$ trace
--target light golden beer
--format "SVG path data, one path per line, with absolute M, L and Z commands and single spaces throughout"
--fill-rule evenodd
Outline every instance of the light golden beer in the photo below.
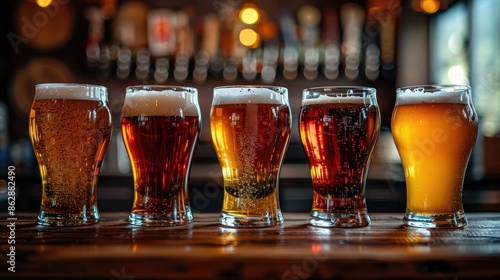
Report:
M 311 225 L 330 227 L 356 227 L 369 225 L 370 221 L 366 204 L 365 185 L 372 154 L 378 137 L 380 125 L 380 115 L 374 88 L 358 87 L 319 87 L 304 90 L 302 99 L 299 123 L 301 142 L 308 160 L 313 188 L 313 202 L 309 221 Z
M 289 143 L 291 123 L 287 92 L 285 88 L 273 87 L 236 87 L 215 87 L 210 120 L 211 132 L 213 144 L 222 170 L 224 185 L 224 197 L 220 223 L 229 226 L 241 226 L 252 227 L 280 225 L 283 221 L 278 199 L 278 182 L 281 165 Z
M 398 89 L 396 105 L 392 117 L 392 132 L 405 172 L 407 191 L 407 207 L 404 222 L 408 225 L 422 227 L 464 227 L 467 223 L 462 204 L 462 193 L 464 177 L 468 161 L 475 143 L 478 131 L 477 115 L 473 106 L 470 94 L 470 88 L 465 86 L 422 86 Z
M 96 223 L 99 219 L 97 206 L 97 181 L 102 161 L 110 139 L 112 127 L 111 116 L 108 106 L 107 89 L 101 86 L 70 84 L 41 84 L 36 86 L 36 91 L 29 118 L 29 133 L 32 144 L 39 166 L 42 182 L 42 200 L 38 220 L 39 224 L 46 225 L 80 225 Z
M 122 136 L 131 164 L 134 182 L 134 200 L 129 219 L 131 223 L 135 225 L 170 226 L 186 224 L 191 222 L 193 218 L 188 197 L 188 178 L 192 160 L 198 140 L 201 127 L 200 112 L 196 88 L 161 86 L 133 86 L 127 88 L 122 114 L 121 125 Z

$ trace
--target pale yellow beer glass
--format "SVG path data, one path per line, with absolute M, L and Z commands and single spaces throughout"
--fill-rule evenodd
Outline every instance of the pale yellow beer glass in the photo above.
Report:
M 29 117 L 29 134 L 39 167 L 42 181 L 42 196 L 41 207 L 38 217 L 38 223 L 42 225 L 67 226 L 86 225 L 98 222 L 99 216 L 97 205 L 97 185 L 101 164 L 110 139 L 112 128 L 112 122 L 108 102 L 108 95 L 107 88 L 97 85 L 73 84 L 37 84 L 35 90 L 35 94 Z
M 281 165 L 290 140 L 291 116 L 287 89 L 282 87 L 266 86 L 227 86 L 215 88 L 211 110 L 210 125 L 213 144 L 222 170 L 224 194 L 220 223 L 227 226 L 238 227 L 254 227 L 277 226 L 283 224 L 283 217 L 279 205 L 278 182 Z
M 401 158 L 406 178 L 407 202 L 404 224 L 410 226 L 431 228 L 448 227 L 463 227 L 467 225 L 467 220 L 464 212 L 462 198 L 464 177 L 469 158 L 475 143 L 478 131 L 478 118 L 472 102 L 470 87 L 459 85 L 424 85 L 406 87 L 397 89 L 396 103 L 393 111 L 391 127 L 396 146 Z

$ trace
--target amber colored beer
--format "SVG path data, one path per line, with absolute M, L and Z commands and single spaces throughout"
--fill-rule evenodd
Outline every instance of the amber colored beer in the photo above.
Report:
M 123 109 L 121 124 L 122 135 L 132 168 L 135 194 L 131 213 L 129 217 L 132 224 L 141 225 L 176 225 L 190 223 L 192 219 L 192 212 L 190 208 L 188 194 L 188 178 L 192 159 L 200 133 L 200 115 L 196 88 L 179 88 L 161 87 L 147 88 L 139 87 L 128 87 Z
M 299 128 L 301 140 L 305 153 L 308 159 L 313 188 L 313 200 L 310 223 L 317 226 L 347 227 L 364 226 L 370 223 L 365 200 L 365 184 L 372 153 L 378 136 L 380 123 L 379 110 L 376 102 L 374 90 L 366 89 L 353 89 L 358 93 L 347 94 L 348 88 L 336 87 L 338 88 L 318 88 L 305 90 L 300 113 Z
M 88 85 L 54 84 L 42 84 L 36 86 L 36 94 L 31 108 L 29 120 L 29 132 L 35 154 L 38 161 L 42 182 L 43 191 L 38 223 L 44 225 L 79 225 L 96 223 L 99 219 L 97 206 L 97 176 L 110 139 L 112 127 L 110 111 L 107 102 L 107 91 L 104 87 Z
M 458 87 L 454 88 L 446 87 L 421 87 L 421 91 L 414 88 L 399 90 L 396 105 L 393 112 L 392 121 L 392 131 L 396 146 L 399 152 L 405 172 L 407 191 L 407 211 L 404 222 L 409 225 L 425 227 L 459 227 L 467 225 L 462 204 L 462 192 L 464 177 L 468 161 L 475 143 L 478 131 L 477 115 L 471 103 L 467 87 Z
M 285 89 L 281 88 L 252 87 L 242 88 L 221 87 L 215 89 L 210 121 L 213 144 L 222 169 L 224 185 L 224 197 L 220 222 L 225 225 L 232 226 L 270 226 L 282 224 L 283 220 L 278 201 L 278 180 L 280 168 L 290 139 L 291 114 Z

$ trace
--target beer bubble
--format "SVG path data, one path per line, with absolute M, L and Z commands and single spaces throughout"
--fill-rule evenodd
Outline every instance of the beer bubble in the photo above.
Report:
M 40 164 L 40 170 L 44 180 L 44 189 L 42 199 L 42 208 L 46 211 L 50 210 L 78 212 L 84 207 L 89 206 L 89 199 L 95 199 L 95 187 L 97 183 L 97 177 L 87 175 L 94 174 L 94 170 L 99 170 L 106 146 L 111 133 L 111 127 L 109 111 L 104 110 L 100 101 L 78 100 L 43 100 L 35 101 L 33 108 L 34 113 L 30 118 L 30 133 L 32 133 L 34 149 Z

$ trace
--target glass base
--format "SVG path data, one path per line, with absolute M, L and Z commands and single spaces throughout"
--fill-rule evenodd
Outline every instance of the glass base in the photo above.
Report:
M 279 226 L 283 224 L 284 220 L 280 210 L 279 209 L 275 216 L 268 215 L 264 216 L 254 216 L 238 215 L 230 214 L 226 212 L 222 212 L 219 220 L 221 224 L 226 226 L 233 227 L 266 227 Z
M 179 214 L 180 213 L 174 214 L 141 214 L 132 212 L 129 216 L 129 220 L 132 225 L 143 226 L 177 226 L 189 224 L 193 221 L 193 217 L 190 209 L 186 209 L 185 213 Z
M 97 223 L 99 220 L 99 214 L 97 210 L 95 210 L 90 214 L 85 214 L 80 213 L 76 214 L 70 213 L 53 213 L 42 210 L 40 210 L 38 217 L 38 224 L 45 226 L 76 226 L 91 225 Z
M 316 211 L 312 211 L 308 220 L 311 225 L 323 227 L 340 227 L 344 228 L 359 227 L 368 226 L 371 222 L 368 213 L 336 213 Z
M 418 227 L 423 228 L 461 228 L 467 226 L 467 220 L 465 214 L 461 212 L 446 214 L 433 214 L 435 215 L 427 214 L 421 214 L 410 212 L 406 212 L 403 221 L 406 226 Z

